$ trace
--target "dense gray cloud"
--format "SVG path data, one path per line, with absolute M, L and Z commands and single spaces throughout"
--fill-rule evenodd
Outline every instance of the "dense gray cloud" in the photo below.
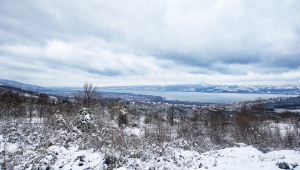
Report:
M 84 81 L 93 82 L 99 86 L 116 85 L 151 84 L 192 83 L 249 84 L 280 84 L 285 83 L 300 84 L 300 2 L 296 0 L 276 1 L 263 0 L 257 1 L 238 1 L 234 0 L 218 1 L 191 0 L 183 1 L 176 0 L 144 1 L 63 1 L 40 1 L 0 1 L 0 68 L 1 78 L 9 79 L 46 86 L 80 86 Z

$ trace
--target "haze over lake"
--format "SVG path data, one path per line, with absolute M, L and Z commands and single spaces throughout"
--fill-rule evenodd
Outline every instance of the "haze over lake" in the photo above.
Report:
M 103 92 L 127 93 L 138 94 L 149 95 L 160 96 L 164 97 L 168 100 L 192 101 L 198 102 L 219 103 L 229 103 L 245 101 L 250 100 L 255 100 L 259 98 L 259 97 L 263 99 L 271 98 L 276 97 L 286 97 L 288 96 L 284 94 L 260 94 L 238 93 L 220 93 L 198 92 L 184 92 L 154 91 L 149 91 L 129 90 L 100 90 Z M 295 95 L 287 95 L 289 96 L 297 96 Z

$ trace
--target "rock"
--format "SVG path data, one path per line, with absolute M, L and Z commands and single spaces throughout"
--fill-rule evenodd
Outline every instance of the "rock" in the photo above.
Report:
M 109 165 L 114 164 L 116 163 L 117 159 L 117 158 L 113 156 L 109 156 L 105 159 L 104 164 L 105 164 L 109 166 Z
M 284 162 L 279 163 L 275 164 L 281 169 L 290 169 L 290 168 L 288 164 Z

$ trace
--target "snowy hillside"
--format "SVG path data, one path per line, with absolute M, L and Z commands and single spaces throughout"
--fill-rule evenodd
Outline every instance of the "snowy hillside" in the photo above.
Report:
M 164 152 L 161 156 L 149 155 L 149 158 L 144 159 L 129 157 L 124 157 L 122 166 L 116 169 L 120 170 L 141 169 L 171 169 L 169 170 L 194 169 L 231 170 L 236 169 L 252 170 L 253 169 L 269 170 L 280 169 L 293 169 L 295 170 L 300 169 L 300 151 L 290 150 L 283 150 L 264 153 L 250 146 L 241 144 L 234 147 L 200 153 L 196 151 L 192 151 L 175 148 L 166 148 Z M 105 159 L 105 153 L 96 151 L 94 149 L 82 150 L 77 146 L 71 146 L 67 148 L 58 145 L 54 145 L 47 148 L 41 156 L 41 159 L 37 161 L 42 165 L 38 166 L 42 169 L 52 169 L 56 170 L 63 169 L 81 170 L 88 169 L 95 169 L 99 170 L 107 168 L 108 159 Z M 3 141 L 3 136 L 0 136 L 1 147 L 0 151 L 3 151 L 16 154 L 30 155 L 34 158 L 34 154 L 40 154 L 29 150 L 31 150 L 30 146 L 23 151 L 23 153 L 18 152 L 20 149 L 18 145 L 5 143 Z M 14 167 L 14 169 L 35 169 L 34 159 L 32 159 L 33 164 L 28 164 L 28 163 Z M 37 160 L 40 157 L 36 157 Z
M 63 98 L 52 98 L 46 94 L 32 95 L 22 95 L 8 91 L 0 93 L 0 169 L 31 170 L 83 170 L 87 169 L 100 170 L 124 169 L 133 170 L 158 170 L 209 169 L 300 169 L 300 131 L 299 114 L 291 112 L 275 113 L 270 114 L 264 110 L 262 101 L 257 101 L 250 106 L 245 104 L 228 115 L 225 107 L 214 105 L 214 107 L 191 106 L 191 110 L 185 105 L 175 105 L 146 102 L 134 102 L 122 101 L 117 99 L 101 100 L 96 90 L 87 98 L 83 92 L 77 93 L 80 97 L 70 100 Z
M 122 170 L 131 169 L 168 169 L 172 170 L 191 169 L 233 170 L 236 169 L 251 170 L 255 169 L 260 170 L 289 169 L 300 169 L 299 165 L 300 163 L 300 151 L 287 150 L 275 151 L 267 153 L 263 153 L 250 146 L 244 146 L 242 147 L 236 147 L 210 151 L 200 154 L 194 151 L 185 151 L 181 149 L 171 149 L 167 155 L 143 161 L 135 158 L 127 158 L 125 164 L 121 167 L 116 169 Z M 72 152 L 72 150 L 65 150 L 55 147 L 51 148 L 52 149 L 63 155 L 55 164 L 54 169 L 59 169 L 59 167 L 67 169 L 81 169 L 94 168 L 99 169 L 103 168 L 103 155 L 91 152 L 92 150 Z
M 89 169 L 101 170 L 108 169 L 128 170 L 135 169 L 146 170 L 151 169 L 155 170 L 166 169 L 174 170 L 191 169 L 203 169 L 222 170 L 243 169 L 247 170 L 258 169 L 264 170 L 285 169 L 300 169 L 300 152 L 299 148 L 284 150 L 283 149 L 275 150 L 269 147 L 269 151 L 259 150 L 249 145 L 241 143 L 216 144 L 204 134 L 198 139 L 200 143 L 194 142 L 182 137 L 173 136 L 171 140 L 167 140 L 160 142 L 153 138 L 160 137 L 155 135 L 147 138 L 147 133 L 150 133 L 150 129 L 155 130 L 155 125 L 152 127 L 144 123 L 145 117 L 136 120 L 134 126 L 118 126 L 115 121 L 103 121 L 108 119 L 98 121 L 100 126 L 96 126 L 97 131 L 91 132 L 83 130 L 86 125 L 97 117 L 87 110 L 82 110 L 79 115 L 70 121 L 69 117 L 58 115 L 49 120 L 36 118 L 31 121 L 27 120 L 10 122 L 6 124 L 1 123 L 0 148 L 1 157 L 0 158 L 0 166 L 18 170 L 47 169 L 51 169 L 55 170 L 64 169 L 80 170 Z M 282 135 L 289 133 L 287 130 L 295 131 L 289 124 L 283 123 L 270 123 L 268 127 L 272 133 L 276 134 L 278 132 Z M 177 135 L 175 131 L 169 129 L 172 135 Z M 124 110 L 120 112 L 123 115 L 127 114 Z

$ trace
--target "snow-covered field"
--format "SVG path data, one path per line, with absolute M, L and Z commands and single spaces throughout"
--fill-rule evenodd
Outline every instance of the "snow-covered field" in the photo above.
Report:
M 169 170 L 196 169 L 228 170 L 239 169 L 248 170 L 259 169 L 263 170 L 286 169 L 293 169 L 295 170 L 300 169 L 300 150 L 283 150 L 264 153 L 250 146 L 243 144 L 237 144 L 237 146 L 228 148 L 201 153 L 175 148 L 167 148 L 159 157 L 149 157 L 145 159 L 128 157 L 122 158 L 122 166 L 114 169 L 123 170 L 137 169 L 146 170 L 151 169 L 162 170 L 171 169 Z M 43 163 L 42 169 L 61 169 L 74 170 L 95 169 L 99 170 L 107 168 L 104 157 L 105 157 L 105 153 L 103 153 L 91 150 L 79 150 L 78 146 L 71 146 L 67 149 L 62 146 L 52 145 L 45 151 L 44 156 L 39 162 Z M 5 152 L 7 152 L 19 154 L 17 145 L 3 142 L 3 136 L 0 136 L 1 147 L 0 152 L 4 152 L 4 144 L 5 146 Z M 28 169 L 26 170 L 34 169 L 34 160 L 32 164 L 24 164 L 13 168 L 19 170 Z
M 270 120 L 261 123 L 259 134 L 255 137 L 258 141 L 250 141 L 252 145 L 247 145 L 233 138 L 237 134 L 232 132 L 235 126 L 231 124 L 224 134 L 220 134 L 220 139 L 217 143 L 210 135 L 211 129 L 201 122 L 176 122 L 176 125 L 171 127 L 168 122 L 160 119 L 153 119 L 151 123 L 145 123 L 146 116 L 129 115 L 130 122 L 126 124 L 119 124 L 120 119 L 112 118 L 107 112 L 103 112 L 105 117 L 101 114 L 92 119 L 90 111 L 82 108 L 79 113 L 72 116 L 56 114 L 49 118 L 21 119 L 12 120 L 0 123 L 0 170 L 4 169 L 27 170 L 108 170 L 116 169 L 121 170 L 184 170 L 194 169 L 233 170 L 238 169 L 246 170 L 259 169 L 263 170 L 286 169 L 300 170 L 299 125 L 287 120 L 276 123 Z M 122 111 L 120 115 L 129 114 Z M 291 150 L 285 150 L 281 148 L 288 148 Z M 192 134 L 193 130 L 198 133 Z
M 229 170 L 238 169 L 250 170 L 255 169 L 261 169 L 265 170 L 268 169 L 272 170 L 275 169 L 279 169 L 279 163 L 281 166 L 285 165 L 292 169 L 300 169 L 298 166 L 300 162 L 300 151 L 286 150 L 276 151 L 270 152 L 265 154 L 250 146 L 243 146 L 241 147 L 226 148 L 221 150 L 215 150 L 207 152 L 200 154 L 194 151 L 185 151 L 180 149 L 176 149 L 167 156 L 158 157 L 158 158 L 145 161 L 130 159 L 127 161 L 129 162 L 128 166 L 123 167 L 123 169 L 133 169 L 137 167 L 141 167 L 138 169 L 206 169 L 221 170 L 225 169 Z M 136 165 L 132 167 L 130 165 Z
M 175 150 L 169 155 L 147 160 L 145 161 L 139 159 L 129 158 L 124 161 L 128 161 L 124 166 L 117 169 L 192 169 L 205 169 L 222 170 L 226 169 L 230 170 L 235 169 L 239 169 L 250 170 L 255 169 L 270 170 L 279 169 L 279 165 L 284 169 L 288 168 L 297 170 L 300 169 L 299 165 L 300 163 L 300 152 L 298 151 L 289 150 L 273 151 L 265 154 L 250 146 L 241 147 L 229 148 L 207 152 L 200 154 L 196 152 L 192 151 Z M 93 169 L 105 169 L 105 165 L 103 159 L 103 154 L 93 152 L 90 150 L 82 150 L 80 151 L 75 148 L 68 149 L 68 150 L 62 147 L 54 146 L 49 148 L 49 153 L 53 153 L 52 155 L 48 155 L 44 160 L 46 169 L 48 163 L 54 162 L 53 169 L 70 169 L 74 170 Z M 15 169 L 32 169 L 31 165 L 30 167 L 20 167 Z

